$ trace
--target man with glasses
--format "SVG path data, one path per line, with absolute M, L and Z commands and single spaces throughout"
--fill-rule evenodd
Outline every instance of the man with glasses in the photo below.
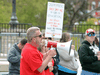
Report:
M 43 55 L 42 54 L 38 49 L 37 49 L 42 42 L 42 36 L 39 28 L 37 27 L 30 27 L 27 31 L 27 35 L 28 43 L 25 45 L 23 50 L 22 51 L 21 57 L 20 70 L 20 75 L 45 75 L 45 71 L 44 70 L 52 58 L 52 57 L 56 55 L 56 51 L 54 50 L 49 50 L 48 54 L 47 52 L 47 57 Z M 45 57 L 47 58 L 42 58 Z
M 83 44 L 79 47 L 78 51 L 79 57 L 79 59 L 81 63 L 82 68 L 82 72 L 81 75 L 100 75 L 100 53 L 99 49 L 94 42 L 95 38 L 95 31 L 94 30 L 90 28 L 91 29 L 87 29 L 85 33 L 85 40 L 81 43 Z

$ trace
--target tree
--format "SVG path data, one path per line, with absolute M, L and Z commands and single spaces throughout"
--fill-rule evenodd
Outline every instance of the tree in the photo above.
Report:
M 8 1 L 4 0 L 0 0 L 0 23 L 9 23 L 11 16 L 10 16 L 12 11 L 12 7 L 11 9 L 12 4 Z
M 67 26 L 71 26 L 71 28 L 66 28 L 69 29 L 69 31 L 71 31 L 73 26 L 74 26 L 74 23 L 77 22 L 83 21 L 87 19 L 93 11 L 97 10 L 97 8 L 94 10 L 93 10 L 89 13 L 86 12 L 88 4 L 87 0 L 48 0 L 48 1 L 46 0 L 16 0 L 16 13 L 19 23 L 31 23 L 35 26 L 45 26 L 46 24 L 47 7 L 47 2 L 50 1 L 51 2 L 64 3 L 65 5 L 64 17 L 63 24 L 64 26 L 63 27 Z M 12 0 L 1 0 L 0 3 L 1 10 L 0 11 L 1 12 L 0 17 L 0 23 L 9 23 L 11 17 L 12 7 Z
M 73 27 L 75 22 L 77 22 L 82 21 L 87 19 L 87 16 L 82 17 L 82 16 L 86 14 L 86 12 L 88 4 L 86 0 L 59 0 L 62 1 L 65 3 L 65 13 L 69 14 L 68 15 L 69 20 L 68 18 L 67 20 L 69 21 L 65 24 L 65 26 L 67 25 L 70 27 L 68 28 L 70 32 L 71 30 L 72 32 L 72 27 Z M 81 16 L 82 18 L 80 18 Z
M 73 27 L 75 22 L 86 21 L 89 16 L 91 16 L 91 13 L 98 9 L 99 8 L 97 8 L 93 10 L 89 13 L 87 13 L 88 6 L 89 4 L 88 5 L 88 0 L 50 0 L 53 1 L 57 2 L 57 1 L 65 4 L 65 9 L 64 16 L 64 20 L 65 24 L 64 22 L 64 27 L 69 27 L 67 29 L 69 30 L 67 31 L 72 31 Z M 65 15 L 65 14 L 67 14 L 66 18 Z
M 18 15 L 17 16 L 20 23 L 26 23 L 24 22 L 28 23 L 32 23 L 34 26 L 41 25 L 45 25 L 46 15 L 45 17 L 46 13 L 45 10 L 46 12 L 46 7 L 47 1 L 45 0 L 44 1 L 40 0 L 39 1 L 35 0 L 17 0 L 16 4 L 17 2 L 16 7 L 17 5 L 17 13 Z

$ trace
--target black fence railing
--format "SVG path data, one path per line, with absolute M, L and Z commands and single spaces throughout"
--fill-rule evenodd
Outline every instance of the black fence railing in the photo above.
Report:
M 90 28 L 94 29 L 96 34 L 99 34 L 100 26 L 100 25 L 94 25 L 84 24 L 86 25 L 83 24 L 81 25 L 75 25 L 73 28 L 72 34 L 73 33 L 84 34 L 86 30 Z
M 91 28 L 95 30 L 98 35 L 100 29 L 100 25 L 92 25 L 86 24 L 82 24 L 80 25 L 69 26 L 67 25 L 63 26 L 63 30 L 61 31 L 65 32 L 69 32 L 75 34 L 84 34 L 87 29 Z M 45 26 L 37 26 L 40 27 L 41 29 L 45 29 Z
M 0 23 L 0 32 L 3 33 L 26 33 L 26 32 L 28 28 L 34 26 L 32 24 L 26 23 L 12 24 L 4 23 Z M 100 25 L 94 25 L 84 24 L 86 25 L 81 24 L 83 25 L 79 25 L 69 26 L 67 25 L 63 26 L 63 30 L 61 31 L 66 32 L 70 32 L 74 34 L 84 34 L 87 29 L 91 28 L 95 30 L 98 35 L 100 31 L 99 32 L 100 28 Z M 41 30 L 46 28 L 45 27 L 45 26 L 38 26 Z
M 84 24 L 86 25 L 82 24 L 80 25 L 69 26 L 65 26 L 63 27 L 63 31 L 66 31 L 67 29 L 67 31 L 72 33 L 75 34 L 84 34 L 87 29 L 91 28 L 95 30 L 96 34 L 99 34 L 100 26 L 100 25 L 94 25 Z
M 23 33 L 25 33 L 29 27 L 32 27 L 32 24 L 28 23 L 24 23 L 14 24 L 4 23 L 0 23 L 0 32 L 3 33 L 20 33 L 18 32 Z

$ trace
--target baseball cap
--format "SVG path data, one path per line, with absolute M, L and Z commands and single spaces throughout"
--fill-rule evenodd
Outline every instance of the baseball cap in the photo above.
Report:
M 85 35 L 86 35 L 92 32 L 94 33 L 96 32 L 92 29 L 90 28 L 86 30 Z

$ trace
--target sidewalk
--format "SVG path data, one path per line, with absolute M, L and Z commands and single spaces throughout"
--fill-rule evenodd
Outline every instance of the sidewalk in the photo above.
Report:
M 0 72 L 0 75 L 8 75 L 9 72 Z
M 8 72 L 9 64 L 9 63 L 6 58 L 0 58 L 0 72 Z M 0 73 L 0 75 L 1 75 L 1 74 Z

